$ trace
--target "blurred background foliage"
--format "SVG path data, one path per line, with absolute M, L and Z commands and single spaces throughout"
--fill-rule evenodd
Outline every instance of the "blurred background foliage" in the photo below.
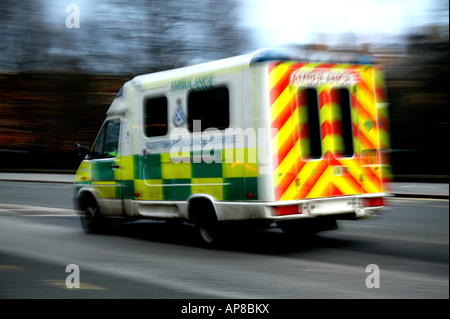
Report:
M 260 48 L 259 34 L 247 24 L 242 0 L 142 1 L 127 2 L 118 0 L 89 2 L 80 0 L 80 28 L 67 29 L 65 22 L 68 14 L 64 9 L 72 2 L 43 0 L 28 1 L 18 0 L 2 0 L 0 15 L 0 169 L 59 170 L 74 171 L 80 162 L 73 150 L 74 142 L 91 145 L 104 119 L 105 113 L 122 84 L 138 75 L 241 54 Z M 412 30 L 396 40 L 370 42 L 370 36 L 345 34 L 332 44 L 326 40 L 337 35 L 316 34 L 314 42 L 302 46 L 331 51 L 350 52 L 358 51 L 372 54 L 385 69 L 390 106 L 393 171 L 397 179 L 420 175 L 442 176 L 448 180 L 447 158 L 448 120 L 448 21 L 443 21 L 441 13 L 436 8 L 437 23 Z M 445 9 L 448 17 L 448 3 L 442 2 Z

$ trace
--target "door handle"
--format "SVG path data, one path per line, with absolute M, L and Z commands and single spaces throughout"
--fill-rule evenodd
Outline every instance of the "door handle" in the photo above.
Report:
M 114 162 L 111 166 L 112 169 L 114 170 L 120 168 L 120 165 L 119 165 L 115 163 Z

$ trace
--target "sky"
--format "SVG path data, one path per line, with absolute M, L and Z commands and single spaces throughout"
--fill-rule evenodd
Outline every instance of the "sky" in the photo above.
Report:
M 274 46 L 292 43 L 315 43 L 319 34 L 338 35 L 336 34 L 352 33 L 356 35 L 365 35 L 369 34 L 383 38 L 387 36 L 398 36 L 419 26 L 432 23 L 436 20 L 436 13 L 440 11 L 439 18 L 448 22 L 448 1 L 443 0 L 303 0 L 237 0 L 242 9 L 240 23 L 253 33 L 260 47 Z M 130 6 L 114 7 L 110 6 L 107 0 L 94 1 L 84 0 L 65 0 L 56 2 L 46 0 L 49 21 L 59 21 L 67 16 L 65 12 L 66 6 L 72 3 L 80 6 L 84 19 L 95 18 L 114 25 L 114 17 L 119 14 L 135 16 L 136 14 Z M 445 4 L 446 8 L 439 8 Z M 191 0 L 182 0 L 188 3 Z
M 318 34 L 335 34 L 352 33 L 356 35 L 372 35 L 380 37 L 388 36 L 398 36 L 419 26 L 432 23 L 436 16 L 436 9 L 440 0 L 311 0 L 245 0 L 244 24 L 258 31 L 259 39 L 262 46 L 273 46 L 291 43 L 315 43 Z M 446 16 L 448 22 L 448 4 Z
M 7 41 L 0 41 L 0 52 L 15 52 L 0 55 L 0 68 L 35 67 L 42 64 L 46 68 L 51 62 L 46 56 L 66 59 L 66 64 L 79 63 L 75 66 L 103 73 L 105 69 L 123 73 L 131 68 L 144 68 L 141 61 L 150 61 L 159 67 L 161 61 L 153 58 L 158 54 L 168 63 L 164 68 L 173 67 L 175 62 L 185 63 L 200 56 L 203 60 L 214 59 L 239 52 L 243 53 L 266 47 L 297 44 L 312 44 L 341 45 L 348 48 L 356 47 L 362 44 L 378 44 L 382 46 L 400 43 L 404 34 L 412 34 L 423 25 L 439 22 L 446 24 L 448 34 L 448 0 L 235 0 L 238 6 L 236 11 L 223 0 L 170 0 L 170 7 L 165 0 L 143 0 L 131 2 L 126 0 L 60 0 L 18 1 L 10 0 L 9 3 L 14 10 L 4 12 L 17 20 L 6 20 Z M 67 27 L 67 20 L 71 13 L 67 9 L 71 3 L 79 7 L 80 27 L 75 29 Z M 154 32 L 166 21 L 171 26 L 165 35 Z M 158 39 L 165 53 L 151 52 L 151 46 L 155 47 Z M 216 21 L 216 25 L 211 26 L 212 31 L 232 30 L 227 33 L 218 35 L 206 28 Z M 184 43 L 186 50 L 180 54 L 178 50 Z M 42 54 L 33 55 L 32 46 Z M 42 30 L 35 27 L 45 21 Z M 128 63 L 110 63 L 124 59 Z M 160 3 L 166 3 L 166 7 L 159 7 Z M 226 24 L 237 27 L 227 29 Z M 226 47 L 233 39 L 237 41 Z M 155 67 L 149 63 L 145 68 Z M 197 12 L 198 7 L 206 10 Z M 42 39 L 35 37 L 41 33 Z M 239 49 L 231 52 L 235 46 Z M 20 35 L 25 39 L 20 42 Z M 168 15 L 167 21 L 163 14 Z

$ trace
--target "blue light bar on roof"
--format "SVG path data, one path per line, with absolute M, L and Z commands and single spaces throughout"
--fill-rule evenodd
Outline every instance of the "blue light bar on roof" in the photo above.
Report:
M 354 52 L 333 52 L 310 50 L 305 50 L 301 49 L 297 50 L 289 49 L 266 49 L 255 52 L 250 62 L 250 65 L 263 62 L 272 61 L 292 61 L 315 62 L 343 63 L 366 64 L 374 64 L 375 60 L 373 56 Z

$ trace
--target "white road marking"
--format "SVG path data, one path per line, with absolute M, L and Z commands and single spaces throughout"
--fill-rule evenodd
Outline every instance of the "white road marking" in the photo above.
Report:
M 69 217 L 78 216 L 75 210 L 69 209 L 51 207 L 35 206 L 30 205 L 8 204 L 0 204 L 0 212 L 26 213 L 27 212 L 51 213 L 53 214 L 29 214 L 26 216 L 32 216 L 51 217 L 60 216 Z

